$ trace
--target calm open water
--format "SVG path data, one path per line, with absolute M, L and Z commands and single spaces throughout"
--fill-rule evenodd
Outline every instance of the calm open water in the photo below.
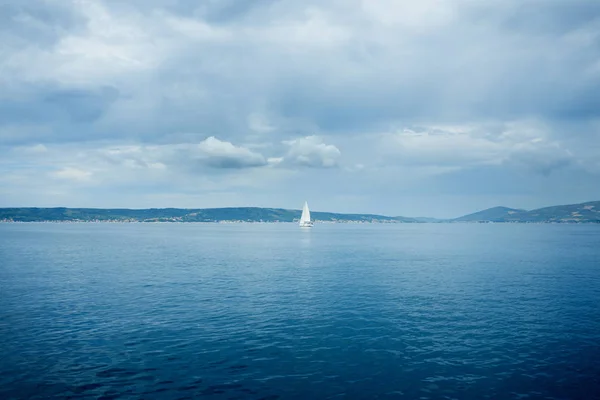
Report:
M 325 398 L 374 399 L 600 399 L 600 225 L 435 224 L 373 225 L 317 225 L 311 230 L 301 230 L 294 224 L 30 224 L 0 224 L 0 399 L 97 398 L 318 399 Z

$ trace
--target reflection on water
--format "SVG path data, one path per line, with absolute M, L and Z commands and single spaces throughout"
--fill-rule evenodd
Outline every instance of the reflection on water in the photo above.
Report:
M 312 237 L 312 233 L 313 229 L 317 229 L 319 228 L 312 227 L 310 228 L 299 228 L 300 234 L 300 243 L 302 248 L 309 248 L 311 244 Z

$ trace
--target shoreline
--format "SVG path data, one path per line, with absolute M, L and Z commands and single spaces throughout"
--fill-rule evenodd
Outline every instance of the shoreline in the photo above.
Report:
M 150 220 L 139 221 L 137 220 L 41 220 L 29 221 L 7 220 L 0 220 L 0 224 L 29 224 L 33 223 L 54 224 L 298 224 L 298 221 L 255 221 L 233 220 L 211 221 L 189 221 L 167 220 L 158 221 Z M 419 222 L 385 221 L 380 221 L 376 220 L 370 221 L 340 220 L 338 221 L 314 221 L 315 224 L 378 224 L 385 225 L 408 224 L 412 225 L 429 224 L 530 224 L 552 224 L 587 225 L 600 224 L 600 221 L 457 221 Z

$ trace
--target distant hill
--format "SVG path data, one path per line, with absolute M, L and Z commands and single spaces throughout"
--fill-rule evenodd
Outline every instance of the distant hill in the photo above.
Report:
M 249 222 L 292 222 L 299 219 L 301 214 L 301 210 L 294 210 L 271 208 L 243 207 L 233 207 L 229 208 L 189 209 L 166 208 L 162 209 L 104 209 L 82 208 L 0 208 L 0 220 L 22 222 L 49 221 L 112 221 L 135 222 L 224 222 L 228 221 Z M 392 217 L 370 214 L 347 214 L 323 212 L 310 212 L 313 220 L 327 222 L 369 222 L 392 223 L 411 223 L 418 222 L 414 219 L 402 217 Z
M 160 209 L 116 209 L 70 208 L 58 207 L 60 208 L 0 208 L 0 221 L 28 222 L 51 221 L 110 221 L 133 222 L 293 222 L 299 220 L 302 211 L 276 208 L 240 207 L 197 209 L 164 208 Z M 399 216 L 393 217 L 374 214 L 349 214 L 325 212 L 311 212 L 312 219 L 318 222 L 403 223 L 492 222 L 535 223 L 600 223 L 600 201 L 577 204 L 547 207 L 529 211 L 504 207 L 496 207 L 452 219 L 441 219 L 422 217 L 411 218 Z
M 463 222 L 475 222 L 494 221 L 494 222 L 509 218 L 514 215 L 518 215 L 527 211 L 523 210 L 515 209 L 504 207 L 499 206 L 463 216 L 455 219 L 452 221 Z
M 453 222 L 506 222 L 529 223 L 600 223 L 600 201 L 593 201 L 584 203 L 568 205 L 562 205 L 542 208 L 529 211 L 506 208 L 507 207 L 496 207 L 451 220 Z
M 521 215 L 513 216 L 517 218 L 508 218 L 506 222 L 560 222 L 564 223 L 569 222 L 593 222 L 600 223 L 600 201 L 593 201 L 584 203 L 569 205 L 552 206 L 529 211 Z

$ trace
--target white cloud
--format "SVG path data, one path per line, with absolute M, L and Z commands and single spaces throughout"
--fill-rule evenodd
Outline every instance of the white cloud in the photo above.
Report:
M 528 121 L 510 122 L 496 132 L 487 130 L 485 126 L 479 127 L 474 125 L 445 127 L 441 126 L 424 127 L 417 131 L 409 129 L 396 133 L 382 134 L 379 146 L 390 162 L 402 165 L 417 165 L 462 168 L 481 166 L 497 166 L 508 164 L 525 166 L 537 172 L 548 174 L 553 170 L 571 164 L 574 155 L 559 142 L 548 138 L 548 132 L 537 123 Z
M 267 164 L 265 158 L 260 154 L 243 147 L 234 146 L 232 143 L 220 140 L 211 136 L 203 141 L 196 147 L 188 148 L 191 159 L 200 161 L 201 163 L 212 167 L 221 168 L 242 168 L 263 166 Z
M 26 155 L 45 154 L 48 150 L 48 149 L 44 144 L 38 143 L 38 144 L 27 146 L 19 146 L 15 148 L 15 152 L 22 153 Z
M 267 117 L 259 113 L 251 113 L 248 117 L 248 126 L 252 131 L 260 133 L 266 133 L 274 131 L 277 128 L 271 124 Z
M 314 135 L 283 142 L 289 147 L 288 153 L 284 156 L 283 161 L 293 165 L 308 167 L 323 168 L 329 168 L 338 166 L 339 160 L 341 156 L 341 152 L 336 146 L 329 144 L 325 144 L 321 138 Z
M 486 139 L 475 137 L 469 133 L 445 132 L 425 130 L 418 132 L 406 130 L 400 133 L 384 134 L 382 140 L 382 150 L 397 163 L 404 164 L 451 166 L 464 166 L 482 164 L 499 164 L 502 159 L 502 145 Z
M 95 151 L 97 155 L 113 164 L 118 164 L 132 168 L 144 168 L 165 169 L 169 167 L 191 171 L 197 171 L 202 168 L 225 169 L 239 169 L 266 166 L 268 162 L 263 155 L 241 146 L 237 146 L 229 142 L 217 139 L 213 135 L 197 143 L 187 143 L 160 145 L 143 145 L 113 146 Z
M 92 175 L 91 171 L 87 171 L 79 168 L 71 167 L 66 167 L 58 170 L 50 174 L 54 177 L 60 179 L 76 181 L 89 181 Z

